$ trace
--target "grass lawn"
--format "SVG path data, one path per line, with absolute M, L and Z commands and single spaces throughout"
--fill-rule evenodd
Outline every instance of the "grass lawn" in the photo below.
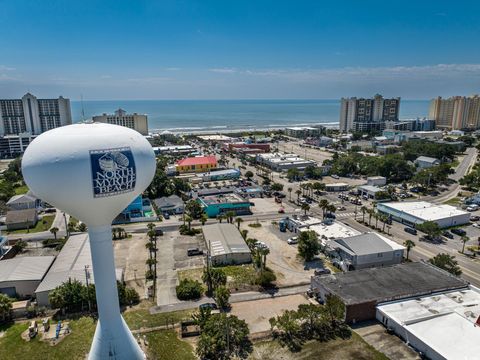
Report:
M 9 234 L 17 234 L 30 233 L 34 233 L 41 232 L 49 230 L 52 225 L 55 215 L 45 215 L 47 216 L 43 216 L 43 218 L 39 220 L 34 228 L 31 228 L 28 232 L 27 229 L 22 229 L 10 231 L 6 232 Z
M 193 347 L 188 343 L 179 339 L 176 333 L 172 329 L 167 331 L 159 331 L 146 334 L 149 345 L 149 359 L 174 360 L 193 360 L 197 359 L 193 353 Z
M 365 360 L 389 360 L 384 354 L 379 352 L 367 343 L 357 334 L 352 331 L 352 337 L 347 340 L 338 339 L 327 342 L 322 342 L 312 341 L 305 343 L 301 351 L 294 353 L 290 352 L 287 347 L 283 347 L 276 341 L 271 341 L 259 342 L 254 345 L 254 349 L 248 360 L 274 360 L 278 359 L 287 360 L 342 360 L 346 359 Z
M 26 185 L 21 186 L 15 187 L 15 194 L 18 195 L 27 193 L 29 189 L 28 188 Z
M 256 272 L 252 264 L 248 264 L 246 265 L 234 265 L 222 267 L 220 268 L 226 273 L 228 280 L 227 286 L 231 289 L 236 288 L 242 288 L 246 286 L 250 286 L 255 284 Z
M 200 268 L 194 268 L 183 270 L 178 270 L 177 273 L 179 281 L 181 281 L 184 279 L 190 279 L 200 281 L 198 282 L 203 283 L 202 278 L 203 273 L 204 269 L 203 267 L 198 267 Z
M 461 201 L 459 197 L 455 197 L 455 198 L 450 199 L 444 202 L 443 203 L 443 204 L 452 205 L 458 205 L 462 202 Z

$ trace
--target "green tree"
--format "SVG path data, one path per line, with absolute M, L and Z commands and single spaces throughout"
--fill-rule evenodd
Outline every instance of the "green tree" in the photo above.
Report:
M 462 235 L 461 240 L 463 244 L 462 249 L 462 254 L 464 254 L 465 247 L 466 243 L 471 239 L 467 236 L 463 236 Z
M 220 268 L 205 267 L 204 270 L 202 277 L 202 281 L 207 284 L 208 288 L 213 290 L 214 291 L 220 286 L 224 286 L 227 282 L 227 278 L 226 274 L 224 270 Z
M 248 170 L 247 172 L 246 170 L 245 177 L 247 178 L 250 182 L 250 180 L 254 175 L 252 171 Z
M 291 201 L 291 194 L 293 190 L 291 187 L 288 187 L 287 192 L 288 190 L 289 196 L 289 201 Z
M 233 211 L 227 211 L 226 214 L 225 213 L 227 219 L 229 223 L 233 223 L 233 218 L 235 217 L 236 213 Z
M 211 315 L 211 308 L 209 307 L 200 307 L 198 312 L 197 312 L 192 315 L 193 321 L 194 319 L 195 324 L 199 326 L 201 330 L 203 330 L 205 326 Z
M 286 310 L 280 315 L 276 317 L 268 319 L 270 324 L 272 332 L 276 338 L 278 338 L 281 344 L 285 345 L 292 351 L 296 351 L 300 350 L 302 343 L 302 339 L 300 338 L 301 324 L 299 320 L 299 315 L 297 311 L 291 310 Z
M 198 299 L 202 296 L 203 288 L 199 281 L 188 279 L 183 279 L 176 287 L 176 292 L 178 300 L 194 300 Z
M 17 240 L 13 246 L 14 249 L 18 252 L 22 252 L 27 246 L 28 245 L 26 241 L 19 239 L 21 240 Z
M 202 226 L 204 226 L 208 219 L 207 215 L 203 213 L 200 218 L 200 223 L 201 221 Z
M 301 207 L 302 211 L 303 210 L 305 215 L 307 215 L 307 213 L 310 209 L 310 206 L 309 205 L 305 203 L 306 204 L 302 204 Z
M 320 210 L 321 208 L 322 210 L 322 215 L 324 219 L 325 217 L 326 211 L 329 205 L 329 203 L 327 199 L 321 199 L 319 203 Z
M 200 218 L 203 213 L 203 209 L 199 202 L 195 200 L 191 200 L 186 203 L 185 208 L 185 212 L 189 215 L 194 219 L 200 219 Z
M 221 285 L 216 288 L 216 289 L 214 293 L 214 297 L 217 304 L 220 309 L 225 309 L 229 307 L 230 306 L 229 301 L 230 295 L 230 291 L 226 286 L 222 285 Z
M 233 315 L 229 315 L 222 313 L 220 314 L 212 314 L 206 322 L 200 335 L 196 352 L 200 359 L 209 360 L 226 360 L 234 358 L 242 359 L 246 359 L 252 350 L 252 344 L 248 337 L 249 333 L 248 327 L 244 320 L 239 319 Z
M 288 180 L 293 181 L 297 180 L 298 179 L 300 175 L 300 171 L 299 170 L 295 168 L 292 168 L 287 171 L 287 176 Z
M 302 192 L 300 189 L 297 189 L 295 192 L 297 196 L 297 203 L 299 203 L 300 196 Z
M 12 309 L 12 304 L 13 300 L 6 295 L 1 293 L 0 294 L 0 321 L 3 322 L 10 318 L 11 313 Z
M 240 232 L 242 236 L 242 237 L 245 241 L 247 239 L 248 231 L 247 229 L 242 229 Z
M 458 265 L 458 263 L 455 259 L 455 257 L 445 253 L 442 253 L 438 254 L 434 257 L 430 259 L 429 260 L 430 263 L 456 276 L 460 276 L 462 274 L 462 270 L 461 269 Z
M 412 240 L 406 239 L 403 244 L 406 248 L 407 252 L 406 256 L 406 260 L 410 259 L 409 258 L 409 254 L 412 248 L 416 246 L 416 245 Z
M 271 186 L 271 190 L 274 191 L 282 191 L 284 187 L 284 185 L 279 183 L 273 183 Z
M 87 231 L 87 227 L 85 223 L 81 222 L 78 226 L 78 231 L 81 232 L 85 232 Z
M 56 227 L 52 227 L 51 229 L 50 227 L 50 231 L 54 236 L 55 241 L 57 238 L 57 232 L 60 230 Z
M 319 254 L 320 250 L 320 245 L 317 236 L 315 232 L 311 230 L 307 231 L 302 231 L 298 237 L 298 253 L 300 257 L 301 257 L 306 261 L 311 261 L 315 256 Z
M 421 224 L 417 224 L 416 227 L 419 230 L 427 234 L 430 238 L 434 238 L 438 237 L 441 233 L 441 229 L 437 223 L 432 221 L 425 221 L 425 222 Z
M 345 305 L 341 299 L 341 298 L 335 295 L 327 295 L 324 307 L 328 316 L 330 320 L 331 325 L 335 327 L 339 322 L 343 322 L 345 317 Z

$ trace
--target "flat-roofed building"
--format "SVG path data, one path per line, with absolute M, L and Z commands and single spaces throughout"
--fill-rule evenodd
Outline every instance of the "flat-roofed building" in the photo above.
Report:
M 376 198 L 376 194 L 383 191 L 382 189 L 377 186 L 369 185 L 362 185 L 357 187 L 358 191 L 361 196 L 368 199 L 374 199 Z
M 327 245 L 330 250 L 330 255 L 336 259 L 334 261 L 345 271 L 357 270 L 367 268 L 388 266 L 398 264 L 402 262 L 405 247 L 377 233 L 367 233 L 333 240 Z
M 360 321 L 376 319 L 376 306 L 381 303 L 397 300 L 418 297 L 438 292 L 468 288 L 468 282 L 452 275 L 445 271 L 425 262 L 409 262 L 390 266 L 365 269 L 328 275 L 316 276 L 311 277 L 311 288 L 323 302 L 329 294 L 339 296 L 346 308 L 346 322 L 353 323 Z
M 89 238 L 87 233 L 73 234 L 68 239 L 45 276 L 38 286 L 35 291 L 37 302 L 39 306 L 50 306 L 48 295 L 54 289 L 70 279 L 79 281 L 86 285 L 86 276 L 90 277 L 88 282 L 94 284 L 94 277 L 92 269 L 92 263 Z M 117 281 L 123 281 L 123 270 L 115 268 Z
M 434 204 L 423 201 L 419 201 L 415 202 L 400 202 L 378 203 L 376 210 L 387 215 L 392 219 L 407 225 L 412 226 L 428 221 L 432 221 L 436 223 L 442 228 L 466 224 L 470 219 L 470 213 L 459 209 L 450 205 L 443 204 L 439 205 Z
M 345 183 L 332 183 L 328 184 L 325 184 L 325 190 L 329 192 L 335 192 L 344 191 L 348 190 L 349 186 L 349 184 Z
M 217 223 L 203 226 L 202 229 L 205 241 L 210 253 L 210 258 L 213 265 L 227 265 L 248 263 L 251 262 L 251 252 L 245 241 L 237 228 L 234 224 L 224 223 Z
M 256 157 L 256 161 L 270 168 L 275 171 L 281 172 L 286 171 L 293 168 L 300 170 L 304 170 L 307 166 L 317 166 L 316 162 L 312 160 L 307 160 L 298 156 L 295 154 L 269 153 L 264 154 L 258 154 Z
M 18 296 L 22 298 L 28 297 L 33 295 L 37 287 L 43 279 L 55 259 L 54 256 L 19 256 L 9 259 L 0 261 L 0 293 L 6 294 L 10 297 L 14 297 Z
M 191 154 L 197 151 L 195 148 L 190 145 L 171 145 L 167 146 L 153 147 L 154 152 L 158 155 L 170 155 L 174 156 L 187 155 Z
M 314 127 L 290 127 L 285 129 L 285 134 L 292 137 L 304 139 L 308 137 L 319 137 L 325 129 L 325 127 L 321 126 L 316 126 Z
M 102 115 L 93 116 L 92 119 L 94 122 L 105 123 L 122 126 L 138 131 L 141 135 L 148 135 L 148 122 L 146 114 L 136 114 L 138 113 L 129 114 L 124 110 L 120 108 L 112 114 L 103 113 Z
M 357 235 L 361 234 L 360 232 L 338 221 L 334 221 L 330 219 L 330 220 L 325 221 L 304 227 L 299 228 L 300 232 L 312 230 L 317 234 L 318 239 L 323 247 L 327 246 L 330 241 L 335 239 L 346 238 Z
M 176 170 L 178 173 L 199 172 L 207 172 L 213 169 L 217 168 L 217 160 L 215 156 L 200 156 L 196 157 L 190 157 L 177 161 L 175 165 Z
M 429 359 L 435 360 L 454 359 L 479 359 L 480 343 L 480 290 L 474 287 L 464 289 L 451 291 L 397 301 L 384 303 L 377 306 L 376 319 L 389 329 L 392 330 L 412 347 Z
M 205 196 L 197 198 L 197 201 L 200 203 L 208 217 L 213 218 L 231 211 L 238 215 L 247 215 L 251 214 L 250 208 L 252 205 L 248 199 L 244 199 L 238 195 L 234 193 L 230 193 L 228 194 L 219 195 L 213 196 Z

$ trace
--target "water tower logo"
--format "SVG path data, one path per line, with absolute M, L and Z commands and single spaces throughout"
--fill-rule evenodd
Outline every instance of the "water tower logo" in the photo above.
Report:
M 111 196 L 133 191 L 135 187 L 136 177 L 136 171 L 134 159 L 130 147 L 99 150 L 91 150 L 90 155 L 92 174 L 93 189 L 94 197 L 100 197 Z

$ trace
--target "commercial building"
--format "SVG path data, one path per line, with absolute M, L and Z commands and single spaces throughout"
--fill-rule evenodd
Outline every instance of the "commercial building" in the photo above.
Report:
M 26 133 L 33 135 L 38 135 L 49 130 L 72 123 L 70 100 L 62 97 L 55 99 L 39 99 L 29 92 L 20 99 L 0 99 L 0 136 L 11 135 L 18 135 Z
M 444 129 L 476 129 L 480 128 L 480 95 L 466 96 L 456 96 L 444 99 L 440 96 L 431 100 L 429 114 L 429 118 L 436 120 L 436 127 Z
M 311 288 L 324 302 L 327 295 L 338 295 L 345 305 L 346 315 L 346 321 L 350 323 L 367 320 L 372 320 L 376 318 L 376 306 L 381 303 L 403 299 L 414 298 L 438 292 L 468 288 L 468 283 L 434 266 L 424 262 L 409 262 L 390 266 L 365 269 L 329 275 L 315 276 L 311 277 Z
M 156 155 L 170 155 L 172 156 L 189 155 L 196 152 L 197 150 L 190 145 L 172 145 L 168 146 L 152 147 Z
M 24 298 L 32 296 L 35 292 L 35 290 L 42 280 L 52 264 L 55 258 L 54 256 L 24 256 L 0 261 L 0 293 L 6 294 L 10 297 L 17 297 Z
M 6 158 L 16 157 L 22 154 L 30 143 L 35 139 L 36 135 L 32 135 L 28 133 L 24 133 L 17 135 L 7 135 L 0 138 L 0 157 L 8 157 Z
M 440 165 L 441 161 L 438 159 L 430 157 L 424 156 L 419 156 L 414 162 L 418 169 L 424 169 L 429 168 Z
M 44 204 L 43 201 L 38 198 L 29 190 L 26 194 L 15 195 L 10 198 L 6 204 L 9 209 L 12 210 L 39 209 L 43 208 Z
M 223 194 L 225 195 L 209 196 L 200 197 L 196 200 L 200 203 L 208 217 L 212 218 L 226 213 L 232 211 L 237 215 L 247 215 L 251 214 L 250 206 L 251 208 L 252 204 L 248 200 L 243 198 L 236 194 Z
M 386 121 L 397 122 L 399 117 L 400 98 L 384 99 L 382 95 L 376 94 L 373 99 L 357 98 L 341 98 L 340 121 L 340 131 L 345 132 L 349 132 L 353 131 L 360 132 L 365 132 L 380 131 L 384 129 Z
M 480 296 L 479 289 L 471 287 L 466 289 L 433 294 L 416 298 L 386 303 L 378 305 L 376 318 L 392 331 L 405 341 L 412 347 L 429 359 L 435 360 L 454 359 L 475 359 L 479 357 L 480 332 L 478 327 L 480 323 Z
M 324 247 L 328 245 L 331 240 L 343 238 L 347 238 L 353 236 L 360 235 L 360 232 L 344 224 L 337 221 L 333 221 L 332 219 L 326 219 L 325 221 L 304 227 L 300 227 L 299 232 L 313 230 L 317 235 L 319 241 Z
M 387 121 L 385 124 L 385 129 L 391 130 L 410 131 L 430 131 L 435 130 L 436 125 L 435 120 L 423 118 L 423 119 L 418 118 L 416 119 L 410 119 L 398 121 Z
M 370 176 L 372 177 L 367 177 L 367 184 L 365 185 L 378 186 L 382 186 L 386 185 L 387 180 L 386 177 L 380 176 Z
M 332 240 L 327 247 L 331 249 L 330 254 L 335 260 L 334 261 L 343 271 L 360 270 L 358 269 L 389 266 L 401 263 L 403 258 L 405 247 L 402 246 L 377 233 L 368 233 Z
M 349 186 L 349 184 L 345 183 L 332 183 L 328 184 L 325 184 L 325 190 L 329 192 L 335 192 L 344 191 L 348 190 Z
M 147 115 L 143 114 L 136 114 L 138 113 L 129 114 L 124 110 L 120 108 L 113 113 L 115 114 L 108 114 L 104 113 L 101 115 L 93 116 L 92 119 L 95 122 L 112 124 L 126 127 L 137 131 L 143 135 L 148 135 L 148 124 Z
M 400 202 L 378 203 L 376 210 L 387 215 L 392 219 L 412 227 L 427 221 L 432 221 L 438 224 L 440 228 L 444 228 L 468 223 L 470 219 L 470 213 L 445 204 L 438 205 L 422 201 L 416 202 Z
M 225 169 L 223 170 L 217 170 L 198 174 L 192 179 L 192 182 L 204 182 L 213 181 L 234 180 L 239 179 L 241 174 L 239 169 Z M 200 181 L 196 180 L 198 181 L 193 180 L 194 179 L 199 179 Z
M 197 157 L 189 157 L 178 161 L 175 165 L 176 170 L 178 173 L 199 172 L 206 172 L 211 170 L 217 168 L 217 160 L 215 156 L 201 156 Z
M 221 188 L 215 187 L 199 189 L 193 189 L 190 193 L 190 197 L 194 199 L 202 197 L 211 196 L 218 196 L 222 195 L 231 194 L 235 192 L 236 191 L 236 187 L 232 186 L 228 186 L 224 187 L 219 187 Z
M 88 277 L 88 283 L 94 283 L 94 277 L 92 269 L 92 263 L 89 238 L 87 233 L 73 234 L 68 239 L 45 276 L 38 286 L 35 291 L 37 302 L 39 306 L 50 306 L 48 297 L 49 293 L 57 287 L 70 279 L 79 281 L 85 285 Z M 123 271 L 120 269 L 116 269 L 116 275 L 117 281 L 123 281 Z
M 362 185 L 357 187 L 359 195 L 367 199 L 376 199 L 376 194 L 383 191 L 382 189 L 376 186 L 370 185 Z
M 169 195 L 171 196 L 158 198 L 154 200 L 154 202 L 159 212 L 163 214 L 167 213 L 171 215 L 176 214 L 183 214 L 184 210 L 184 203 L 180 197 L 176 195 Z
M 226 143 L 223 145 L 223 149 L 227 151 L 234 152 L 239 152 L 245 150 L 258 150 L 258 153 L 266 153 L 270 152 L 270 144 L 266 143 L 253 143 L 237 142 L 235 143 Z
M 325 129 L 325 127 L 321 126 L 317 126 L 313 127 L 290 127 L 285 129 L 285 134 L 292 137 L 304 139 L 308 137 L 318 137 L 322 134 Z
M 255 157 L 257 162 L 266 166 L 275 171 L 282 172 L 294 168 L 299 170 L 303 170 L 309 166 L 315 166 L 318 164 L 312 160 L 307 160 L 300 157 L 295 154 L 267 153 L 266 154 L 259 154 Z
M 209 250 L 210 260 L 214 266 L 223 265 L 243 264 L 251 262 L 251 253 L 249 248 L 235 225 L 227 223 L 215 223 L 217 224 L 206 225 L 202 227 L 204 238 L 207 246 Z
M 33 208 L 28 209 L 7 211 L 5 223 L 8 231 L 23 229 L 29 229 L 35 227 L 38 221 L 37 209 Z
M 287 229 L 292 232 L 296 233 L 304 229 L 308 230 L 311 226 L 315 225 L 322 224 L 322 220 L 308 215 L 297 215 L 295 214 L 290 217 L 287 217 L 283 219 Z

